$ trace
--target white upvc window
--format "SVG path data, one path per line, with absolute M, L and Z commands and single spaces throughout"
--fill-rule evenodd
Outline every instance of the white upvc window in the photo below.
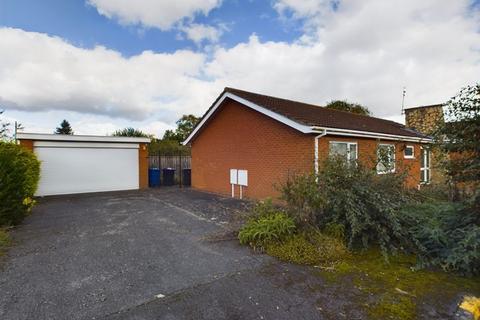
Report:
M 428 148 L 422 147 L 421 150 L 421 164 L 420 168 L 421 178 L 421 182 L 422 184 L 426 184 L 430 183 L 431 177 L 431 170 L 430 166 L 431 156 L 430 150 Z
M 347 162 L 352 162 L 356 161 L 358 156 L 358 152 L 357 143 L 355 142 L 332 141 L 331 141 L 329 147 L 329 155 L 332 156 L 337 156 L 344 157 Z
M 379 144 L 377 148 L 377 157 L 378 157 L 376 170 L 378 174 L 395 173 L 395 145 L 391 144 Z
M 413 145 L 406 145 L 404 151 L 404 158 L 407 159 L 413 159 L 415 158 L 414 151 L 415 149 Z

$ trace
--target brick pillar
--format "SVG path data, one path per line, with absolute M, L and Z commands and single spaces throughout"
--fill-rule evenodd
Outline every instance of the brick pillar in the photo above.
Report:
M 148 159 L 148 144 L 144 143 L 140 143 L 139 146 L 139 188 L 142 189 L 148 188 L 148 166 L 149 168 Z
M 21 139 L 23 140 L 19 140 L 19 144 L 24 147 L 33 152 L 33 140 L 25 140 Z
M 438 126 L 438 124 L 444 122 L 443 105 L 441 104 L 435 105 L 405 109 L 405 122 L 407 127 L 414 129 L 420 132 L 428 135 L 434 132 Z
M 440 104 L 430 106 L 411 108 L 405 110 L 405 122 L 407 127 L 414 129 L 422 133 L 429 135 L 433 134 L 440 124 L 444 122 L 444 116 L 443 109 L 444 105 Z M 431 181 L 440 184 L 445 182 L 445 177 L 442 171 L 438 166 L 438 162 L 442 155 L 432 153 L 431 158 Z M 420 151 L 417 155 L 420 156 Z

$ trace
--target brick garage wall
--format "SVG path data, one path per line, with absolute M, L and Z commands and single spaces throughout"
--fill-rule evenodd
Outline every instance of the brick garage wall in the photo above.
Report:
M 328 156 L 330 143 L 332 141 L 355 142 L 357 143 L 358 160 L 368 166 L 374 168 L 377 162 L 377 146 L 380 144 L 391 144 L 395 145 L 395 154 L 396 172 L 406 172 L 407 176 L 406 182 L 408 187 L 416 188 L 420 181 L 420 149 L 421 145 L 417 143 L 398 142 L 394 141 L 352 137 L 344 137 L 326 136 L 319 139 L 319 156 L 320 162 Z M 414 146 L 414 159 L 404 159 L 404 149 L 406 145 Z
M 192 142 L 192 187 L 199 189 L 224 194 L 231 194 L 229 169 L 248 169 L 248 187 L 244 188 L 244 196 L 259 199 L 278 196 L 280 194 L 273 185 L 283 182 L 290 175 L 300 172 L 310 172 L 314 165 L 314 141 L 313 136 L 303 134 L 279 122 L 228 99 L 210 122 Z M 237 187 L 236 192 L 237 197 L 239 191 Z
M 139 146 L 139 188 L 142 189 L 148 188 L 148 170 L 149 166 L 148 149 L 148 145 L 145 143 L 140 143 Z
M 276 198 L 280 195 L 275 186 L 283 182 L 290 176 L 301 173 L 312 172 L 314 167 L 314 134 L 303 134 L 279 122 L 229 99 L 192 142 L 192 186 L 198 189 L 227 195 L 231 194 L 231 186 L 229 182 L 229 169 L 248 169 L 248 187 L 244 188 L 244 196 L 259 199 L 270 197 Z M 357 142 L 359 160 L 374 168 L 377 160 L 376 151 L 379 143 L 395 144 L 397 172 L 407 170 L 407 183 L 409 187 L 417 187 L 420 180 L 420 144 L 363 138 L 326 136 L 319 139 L 319 161 L 325 160 L 329 153 L 329 141 L 336 141 Z M 406 145 L 414 145 L 415 159 L 404 159 L 403 151 Z M 237 186 L 235 193 L 237 197 L 239 191 Z
M 29 140 L 25 139 L 26 140 L 21 139 L 23 140 L 19 140 L 19 144 L 24 147 L 28 149 L 33 152 L 33 140 Z

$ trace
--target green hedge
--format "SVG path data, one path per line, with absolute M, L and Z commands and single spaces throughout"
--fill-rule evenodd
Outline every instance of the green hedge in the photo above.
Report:
M 12 143 L 0 142 L 0 225 L 14 225 L 20 223 L 24 217 L 28 214 L 34 204 L 33 196 L 37 188 L 40 174 L 40 163 L 32 152 L 19 145 Z

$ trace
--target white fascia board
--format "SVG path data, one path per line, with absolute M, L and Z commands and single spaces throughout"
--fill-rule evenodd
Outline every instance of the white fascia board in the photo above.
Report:
M 92 149 L 90 148 L 111 149 L 139 149 L 139 143 L 121 143 L 87 142 L 83 142 L 61 141 L 49 141 L 37 140 L 33 142 L 34 148 L 87 148 Z
M 227 97 L 242 104 L 269 117 L 274 119 L 299 131 L 303 133 L 311 133 L 313 132 L 311 127 L 306 125 L 301 124 L 286 117 L 270 110 L 266 108 L 260 106 L 247 100 L 226 91 L 213 107 L 202 120 L 199 124 L 195 129 L 187 138 L 182 144 L 185 145 L 189 143 L 196 134 L 224 101 Z
M 82 135 L 73 135 L 51 134 L 25 133 L 17 133 L 17 139 L 22 140 L 47 141 L 57 141 L 80 142 L 91 142 L 130 143 L 150 143 L 151 139 L 150 138 L 134 137 L 124 137 L 104 136 Z
M 312 127 L 312 132 L 319 133 L 326 130 L 329 135 L 349 136 L 356 137 L 360 137 L 380 139 L 388 140 L 401 141 L 413 142 L 424 143 L 431 143 L 433 139 L 425 138 L 396 135 L 380 133 L 353 130 L 332 128 L 324 127 Z

